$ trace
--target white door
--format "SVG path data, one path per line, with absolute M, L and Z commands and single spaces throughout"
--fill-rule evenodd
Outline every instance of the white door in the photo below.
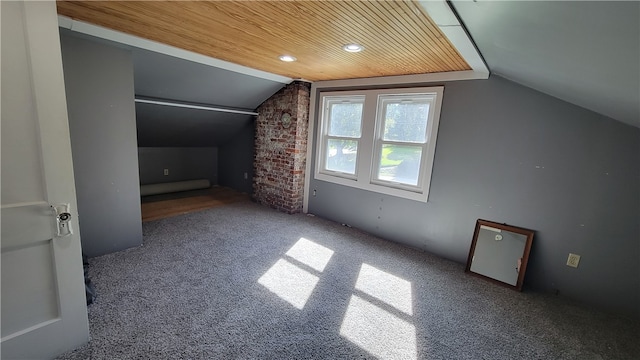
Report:
M 30 359 L 50 358 L 88 342 L 88 326 L 74 181 L 55 1 L 33 2 L 0 1 L 1 23 L 1 278 L 1 337 L 0 350 L 3 359 L 25 358 Z M 67 236 L 57 236 L 57 219 L 50 205 L 69 204 L 72 234 Z

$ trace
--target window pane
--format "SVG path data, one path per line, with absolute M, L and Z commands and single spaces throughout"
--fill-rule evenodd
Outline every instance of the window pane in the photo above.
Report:
M 428 116 L 429 114 L 429 103 L 423 102 L 411 102 L 407 103 L 401 102 L 396 102 L 392 103 L 387 103 L 385 114 L 383 140 L 421 143 L 425 143 Z
M 355 140 L 329 139 L 327 142 L 327 148 L 326 169 L 350 174 L 355 174 L 356 165 L 357 149 L 358 142 Z
M 422 151 L 422 148 L 418 146 L 409 146 L 389 144 L 383 144 L 382 146 L 379 166 L 378 171 L 378 179 L 381 180 L 391 181 L 411 185 L 417 185 L 418 181 Z
M 335 136 L 359 138 L 361 135 L 361 123 L 363 103 L 335 103 L 331 105 L 328 135 Z

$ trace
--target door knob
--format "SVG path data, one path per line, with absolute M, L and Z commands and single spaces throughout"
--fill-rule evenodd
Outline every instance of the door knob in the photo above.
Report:
M 59 214 L 58 217 L 59 221 L 67 221 L 71 218 L 71 214 L 66 212 Z
M 70 221 L 71 217 L 70 210 L 70 204 L 56 204 L 51 206 L 55 212 L 56 222 L 56 237 L 65 237 L 71 235 L 72 231 Z

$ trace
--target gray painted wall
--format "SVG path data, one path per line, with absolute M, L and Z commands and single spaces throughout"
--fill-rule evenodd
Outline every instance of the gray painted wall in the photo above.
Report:
M 218 184 L 218 149 L 214 147 L 139 147 L 138 152 L 140 184 L 149 184 L 187 180 L 204 179 L 209 179 L 212 185 Z M 164 169 L 169 169 L 169 175 L 164 176 Z
M 220 185 L 232 188 L 238 191 L 244 192 L 249 194 L 253 194 L 253 170 L 255 134 L 255 122 L 251 121 L 229 141 L 220 147 L 219 168 L 219 177 Z M 243 177 L 246 172 L 247 178 Z
M 476 220 L 480 218 L 536 230 L 524 286 L 543 291 L 551 291 L 616 312 L 640 316 L 640 130 L 493 75 L 489 80 L 446 82 L 432 177 L 429 203 L 410 201 L 311 179 L 310 192 L 317 191 L 309 200 L 309 212 L 356 227 L 390 240 L 416 247 L 462 263 L 466 262 Z M 578 269 L 565 266 L 569 252 L 582 255 Z
M 142 238 L 135 115 L 132 59 L 130 52 L 69 36 L 62 33 L 61 41 L 73 160 L 83 252 L 90 256 L 97 256 L 140 245 Z

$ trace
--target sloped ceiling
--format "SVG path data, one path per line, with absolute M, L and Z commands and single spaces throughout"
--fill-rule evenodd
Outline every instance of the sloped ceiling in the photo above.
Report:
M 212 66 L 131 46 L 105 40 L 93 39 L 131 50 L 133 54 L 136 96 L 254 110 L 265 100 L 292 79 L 321 80 L 416 74 L 470 70 L 471 68 L 427 14 L 425 8 L 418 1 L 256 1 L 57 1 L 58 13 L 69 18 L 209 57 L 238 65 L 241 69 Z M 162 106 L 136 103 L 139 146 L 221 146 L 238 131 L 253 121 L 253 116 L 188 109 L 178 109 Z M 345 52 L 342 45 L 359 42 L 366 49 L 358 54 Z M 297 57 L 297 62 L 285 63 L 277 58 L 284 53 Z M 74 30 L 78 36 L 90 37 L 91 31 Z M 117 33 L 108 39 L 122 38 Z M 265 76 L 264 71 L 278 76 Z M 247 67 L 263 73 L 247 71 Z
M 166 100 L 174 102 L 203 104 L 230 109 L 253 111 L 264 101 L 284 86 L 284 82 L 271 80 L 190 61 L 76 32 L 61 28 L 61 36 L 73 36 L 130 51 L 133 59 L 134 87 L 136 98 Z M 214 147 L 221 146 L 233 139 L 234 135 L 246 126 L 251 126 L 256 116 L 249 115 L 174 107 L 141 103 L 135 103 L 136 115 L 138 146 L 143 147 Z
M 443 34 L 454 28 L 449 21 L 457 22 L 456 18 L 435 16 L 431 9 L 437 2 L 358 1 L 354 2 L 228 2 L 64 2 L 58 2 L 59 13 L 76 19 L 145 37 L 193 51 L 200 51 L 203 37 L 214 40 L 205 48 L 215 52 L 208 55 L 252 68 L 238 69 L 218 65 L 219 60 L 197 62 L 99 39 L 94 39 L 130 49 L 134 57 L 136 94 L 140 96 L 241 108 L 252 110 L 292 79 L 321 80 L 464 70 L 470 67 Z M 492 73 L 640 128 L 640 2 L 483 1 L 454 1 L 450 4 L 465 25 Z M 252 116 L 196 110 L 179 110 L 137 103 L 139 146 L 218 146 L 232 138 L 234 133 L 254 120 Z M 346 54 L 339 46 L 351 42 L 361 42 L 366 50 L 358 54 Z M 287 64 L 277 61 L 277 56 L 286 52 L 298 57 L 298 62 Z M 223 26 L 200 31 L 206 21 Z M 433 20 L 425 13 L 428 7 Z
M 253 111 L 264 101 L 284 86 L 282 83 L 209 66 L 141 49 L 131 48 L 134 62 L 134 79 L 136 96 L 142 98 L 167 99 L 183 103 L 196 103 Z M 136 103 L 136 116 L 138 135 L 138 146 L 143 147 L 194 147 L 221 146 L 233 138 L 237 132 L 253 123 L 255 116 L 248 115 L 156 105 L 141 103 Z
M 65 16 L 226 61 L 292 78 L 313 81 L 470 70 L 469 66 L 417 1 L 57 1 L 58 13 Z M 345 52 L 341 46 L 356 42 L 366 49 L 358 54 Z M 284 63 L 278 59 L 284 53 L 298 58 L 296 62 Z
M 135 48 L 131 48 L 133 54 L 135 89 L 137 95 L 154 98 L 171 99 L 177 101 L 200 103 L 218 105 L 227 107 L 249 109 L 253 110 L 282 87 L 283 83 L 205 65 L 154 52 Z
M 497 74 L 527 86 L 634 126 L 640 127 L 640 2 L 634 1 L 615 2 L 611 1 L 454 1 L 453 5 L 472 36 L 492 73 Z

